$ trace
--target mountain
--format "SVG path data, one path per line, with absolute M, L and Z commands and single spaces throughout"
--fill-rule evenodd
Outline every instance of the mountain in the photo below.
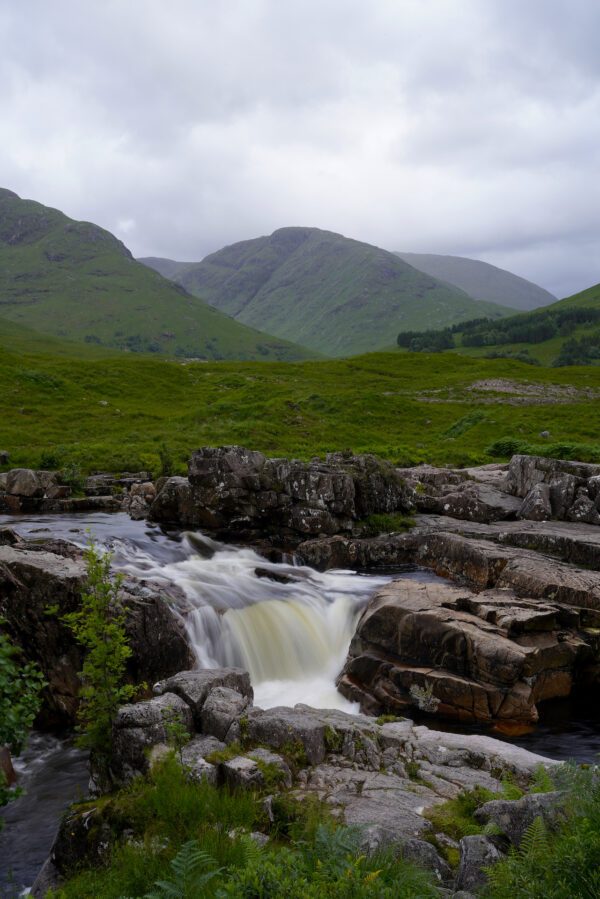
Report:
M 342 356 L 366 352 L 391 345 L 398 330 L 438 327 L 482 315 L 502 316 L 513 310 L 476 300 L 459 290 L 418 271 L 390 252 L 334 233 L 306 227 L 288 227 L 275 231 L 272 235 L 236 243 L 208 256 L 200 263 L 186 265 L 176 271 L 176 279 L 190 292 L 241 322 L 303 345 L 327 355 Z
M 23 200 L 11 191 L 0 188 L 0 317 L 33 328 L 42 333 L 128 350 L 209 359 L 258 359 L 291 361 L 315 357 L 312 352 L 242 325 L 135 260 L 127 248 L 111 233 L 91 223 L 74 221 L 59 211 L 29 200 Z
M 153 269 L 169 280 L 178 281 L 179 274 L 195 263 L 182 262 L 160 257 L 146 257 L 136 260 Z
M 557 298 L 536 284 L 497 267 L 481 261 L 458 256 L 397 252 L 396 255 L 417 269 L 463 290 L 475 298 L 511 307 L 517 310 L 532 310 L 555 302 Z

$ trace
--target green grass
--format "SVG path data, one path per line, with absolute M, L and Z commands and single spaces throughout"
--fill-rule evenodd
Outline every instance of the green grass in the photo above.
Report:
M 454 840 L 458 841 L 466 836 L 485 832 L 484 828 L 476 822 L 473 816 L 475 811 L 483 804 L 494 799 L 501 798 L 501 794 L 492 792 L 482 787 L 478 786 L 471 790 L 463 790 L 453 799 L 448 800 L 444 803 L 425 810 L 424 815 L 432 824 L 436 832 L 445 834 Z
M 166 447 L 176 471 L 185 474 L 190 451 L 200 446 L 236 443 L 263 451 L 267 455 L 307 459 L 340 449 L 375 453 L 402 466 L 424 462 L 465 466 L 507 457 L 486 455 L 486 447 L 507 436 L 546 448 L 538 433 L 548 430 L 554 443 L 598 444 L 600 436 L 600 404 L 594 392 L 600 390 L 599 368 L 541 369 L 502 360 L 471 359 L 454 354 L 375 353 L 346 360 L 294 363 L 183 363 L 143 357 L 81 359 L 1 351 L 0 360 L 0 449 L 10 452 L 10 466 L 38 467 L 42 453 L 50 453 L 86 471 L 94 469 L 116 470 L 161 469 L 160 453 Z M 511 394 L 474 389 L 478 382 L 497 378 L 537 385 L 543 390 L 570 389 L 569 402 L 534 405 L 511 405 Z M 444 436 L 453 429 L 460 432 L 456 437 Z M 471 427 L 464 431 L 465 415 Z
M 315 353 L 239 324 L 135 260 L 121 242 L 108 232 L 91 223 L 73 221 L 60 212 L 0 189 L 0 314 L 2 318 L 56 336 L 126 350 L 211 359 L 279 359 L 287 361 L 314 357 Z
M 78 815 L 90 813 L 86 825 L 89 854 L 53 895 L 58 899 L 120 899 L 144 896 L 159 881 L 172 883 L 171 890 L 153 890 L 153 896 L 230 897 L 309 899 L 357 897 L 388 899 L 401 895 L 409 899 L 433 899 L 438 894 L 431 876 L 391 853 L 377 853 L 368 859 L 359 850 L 360 830 L 335 827 L 324 803 L 279 797 L 270 804 L 274 821 L 269 820 L 260 793 L 235 793 L 190 781 L 171 755 L 146 778 L 134 782 L 128 789 L 79 807 Z M 181 889 L 192 870 L 181 871 L 184 854 L 189 855 L 191 843 L 213 860 L 205 866 L 209 870 L 218 867 L 222 870 L 199 891 Z M 271 841 L 268 847 L 260 850 L 246 835 L 257 830 L 270 832 Z M 94 839 L 101 833 L 110 846 L 100 864 L 93 852 Z M 81 830 L 75 819 L 68 819 L 75 832 Z
M 404 532 L 415 526 L 416 521 L 412 518 L 396 514 L 375 513 L 368 516 L 365 520 L 358 523 L 358 527 L 362 529 L 362 536 L 369 537 L 374 537 L 385 533 Z
M 163 271 L 169 271 L 187 290 L 241 322 L 303 345 L 329 356 L 343 356 L 378 349 L 392 343 L 399 329 L 438 327 L 481 315 L 500 316 L 513 310 L 479 300 L 410 266 L 394 254 L 373 246 L 314 228 L 282 228 L 270 236 L 237 243 L 207 257 L 202 262 L 174 269 L 162 260 L 153 263 Z

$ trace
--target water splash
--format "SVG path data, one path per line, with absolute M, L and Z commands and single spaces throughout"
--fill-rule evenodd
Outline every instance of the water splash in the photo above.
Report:
M 139 550 L 136 559 L 121 566 L 133 574 L 156 580 L 165 579 L 175 583 L 183 590 L 193 610 L 187 616 L 185 625 L 200 667 L 235 665 L 249 670 L 258 704 L 269 706 L 300 701 L 315 705 L 354 709 L 334 688 L 335 678 L 342 666 L 360 612 L 374 591 L 392 576 L 363 577 L 351 571 L 332 571 L 321 573 L 304 566 L 268 562 L 253 550 L 221 544 L 204 535 L 188 533 L 183 536 L 181 547 L 187 557 L 162 566 Z

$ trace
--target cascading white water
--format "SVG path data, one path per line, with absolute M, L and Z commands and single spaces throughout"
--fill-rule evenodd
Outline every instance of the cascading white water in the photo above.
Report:
M 249 670 L 258 704 L 264 706 L 302 702 L 318 706 L 353 708 L 335 689 L 334 680 L 343 664 L 358 615 L 371 594 L 390 578 L 385 576 L 362 577 L 352 571 L 330 571 L 322 574 L 308 567 L 269 563 L 252 550 L 224 545 L 200 534 L 185 534 L 182 544 L 188 554 L 185 559 L 160 566 L 142 552 L 133 565 L 131 560 L 120 566 L 132 573 L 156 580 L 165 579 L 177 583 L 195 609 L 187 615 L 186 624 L 191 643 L 201 667 L 236 665 Z

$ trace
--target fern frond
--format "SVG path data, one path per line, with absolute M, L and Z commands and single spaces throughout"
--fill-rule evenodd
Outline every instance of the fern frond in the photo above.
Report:
M 523 791 L 514 782 L 513 776 L 510 772 L 506 772 L 502 779 L 502 793 L 504 798 L 511 801 L 520 799 L 524 795 Z
M 523 835 L 519 849 L 519 853 L 522 858 L 532 859 L 541 855 L 546 852 L 550 853 L 550 848 L 546 828 L 541 817 L 537 817 L 526 829 Z
M 365 876 L 364 881 L 364 885 L 368 885 L 372 884 L 381 872 L 382 869 L 380 869 L 371 872 Z
M 555 786 L 553 781 L 545 767 L 540 762 L 535 770 L 533 779 L 530 788 L 530 793 L 543 793 L 555 791 Z
M 256 864 L 263 853 L 262 847 L 253 839 L 248 835 L 246 834 L 241 837 L 241 841 L 243 848 L 243 856 L 244 864 L 247 866 Z
M 146 894 L 145 899 L 186 899 L 190 896 L 200 896 L 205 885 L 225 869 L 217 868 L 208 871 L 204 869 L 216 864 L 216 860 L 208 853 L 200 849 L 196 841 L 187 841 L 171 862 L 173 875 L 170 881 L 158 881 L 153 885 L 161 891 Z

